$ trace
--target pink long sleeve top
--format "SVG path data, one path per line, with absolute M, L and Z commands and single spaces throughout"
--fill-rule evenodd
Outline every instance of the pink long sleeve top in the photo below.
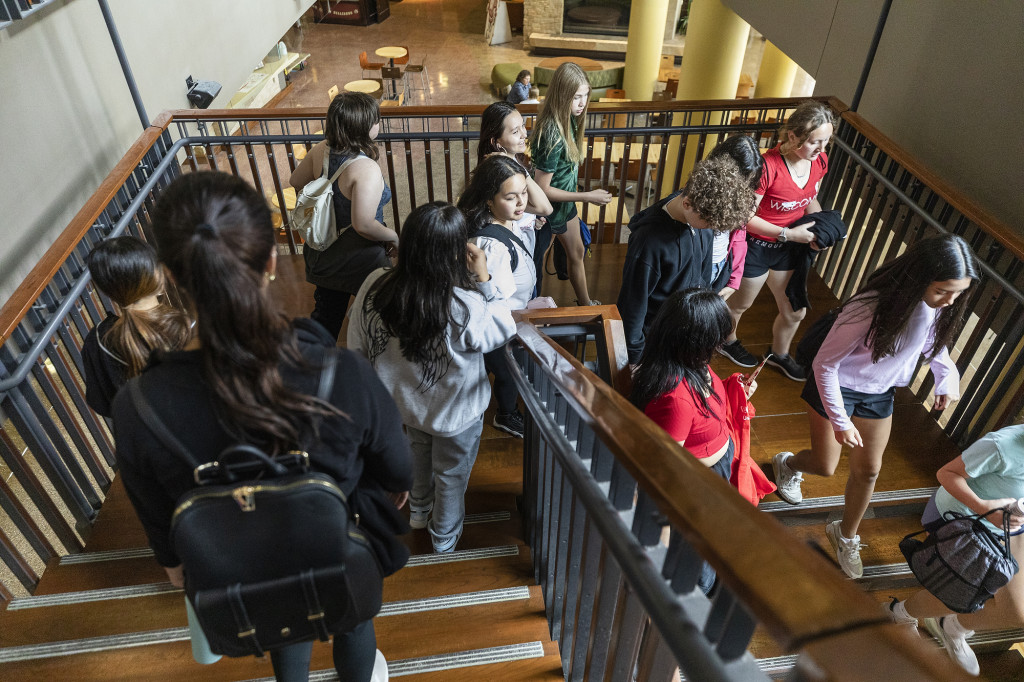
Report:
M 835 431 L 844 431 L 853 427 L 852 423 L 844 408 L 840 387 L 873 394 L 883 393 L 892 387 L 907 386 L 912 378 L 919 357 L 932 348 L 935 324 L 939 311 L 920 301 L 909 321 L 905 334 L 897 343 L 895 354 L 873 363 L 867 337 L 875 307 L 874 300 L 860 301 L 854 299 L 843 309 L 814 359 L 812 367 L 822 403 Z M 935 395 L 946 395 L 955 400 L 959 399 L 959 371 L 949 356 L 947 348 L 943 347 L 930 361 L 930 368 L 935 380 Z

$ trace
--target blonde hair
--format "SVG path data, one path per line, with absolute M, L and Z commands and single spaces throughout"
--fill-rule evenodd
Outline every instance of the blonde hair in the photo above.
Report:
M 813 100 L 806 100 L 799 105 L 779 129 L 779 138 L 782 143 L 789 142 L 787 133 L 792 132 L 797 140 L 797 146 L 804 143 L 813 131 L 826 124 L 831 124 L 834 132 L 837 126 L 838 120 L 833 110 L 826 104 Z
M 589 97 L 581 114 L 576 118 L 577 124 L 575 135 L 571 135 L 572 103 L 574 97 L 581 86 L 591 87 L 582 68 L 575 63 L 565 62 L 557 68 L 548 87 L 545 100 L 541 106 L 535 128 L 535 143 L 539 146 L 544 138 L 555 135 L 565 144 L 566 155 L 571 163 L 578 165 L 584 158 L 584 139 L 587 111 L 589 107 Z

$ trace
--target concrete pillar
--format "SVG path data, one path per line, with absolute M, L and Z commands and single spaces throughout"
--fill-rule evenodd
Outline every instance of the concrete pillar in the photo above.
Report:
M 631 5 L 623 82 L 623 88 L 628 99 L 645 101 L 652 99 L 658 75 L 668 10 L 668 0 L 645 0 Z
M 794 82 L 798 67 L 796 63 L 780 50 L 770 41 L 766 41 L 765 47 L 753 96 L 755 98 L 789 97 L 792 91 Z
M 750 26 L 719 0 L 694 0 L 691 6 L 676 100 L 733 99 L 738 85 Z M 661 197 L 678 189 L 674 180 L 674 170 L 679 158 L 680 142 L 674 139 L 669 145 L 666 160 L 666 172 L 661 184 Z M 695 161 L 698 136 L 690 137 L 683 163 L 680 184 L 684 183 Z M 677 113 L 672 121 L 677 125 L 683 125 L 684 116 Z M 708 138 L 707 150 L 714 146 L 717 140 Z M 722 121 L 711 121 L 713 125 Z

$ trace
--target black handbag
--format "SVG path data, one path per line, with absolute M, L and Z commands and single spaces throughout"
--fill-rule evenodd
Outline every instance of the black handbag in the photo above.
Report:
M 215 462 L 199 463 L 166 427 L 143 396 L 137 382 L 129 382 L 132 399 L 142 420 L 165 446 L 193 468 L 197 487 L 182 495 L 171 520 L 171 540 L 184 568 L 185 590 L 213 652 L 232 657 L 255 655 L 314 638 L 326 641 L 331 635 L 347 632 L 379 612 L 382 601 L 382 570 L 365 536 L 358 530 L 358 518 L 352 519 L 345 495 L 329 475 L 311 471 L 308 453 L 292 452 L 273 458 L 253 446 L 239 444 L 227 448 Z M 317 395 L 326 400 L 332 389 L 336 355 L 327 352 Z
M 971 613 L 978 610 L 1018 572 L 1018 564 L 1010 552 L 1009 533 L 1009 514 L 1003 515 L 1003 538 L 997 537 L 982 520 L 997 509 L 982 515 L 965 515 L 952 511 L 945 512 L 942 520 L 929 525 L 929 529 L 906 535 L 898 545 L 910 568 L 923 587 L 956 613 Z M 929 536 L 922 542 L 915 537 L 927 531 Z

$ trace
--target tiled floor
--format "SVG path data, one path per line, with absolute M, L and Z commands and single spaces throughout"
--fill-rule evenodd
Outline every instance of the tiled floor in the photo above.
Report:
M 494 46 L 486 46 L 483 35 L 486 3 L 482 0 L 405 0 L 391 4 L 391 16 L 382 23 L 363 27 L 312 23 L 309 12 L 299 27 L 290 29 L 283 39 L 290 51 L 311 54 L 305 70 L 291 73 L 292 88 L 277 107 L 327 106 L 328 102 L 327 90 L 335 84 L 341 89 L 346 82 L 362 78 L 358 58 L 363 49 L 375 61 L 374 50 L 387 45 L 403 45 L 409 48 L 414 61 L 424 54 L 430 78 L 430 103 L 437 105 L 452 104 L 488 104 L 496 99 L 490 89 L 491 66 L 498 63 L 517 62 L 530 70 L 544 59 L 544 55 L 533 55 L 523 49 L 523 37 L 517 34 L 510 43 Z M 756 80 L 764 44 L 763 37 L 751 30 L 742 71 Z M 425 104 L 423 96 L 413 92 L 410 104 Z M 622 61 L 600 61 L 606 67 L 622 66 Z

